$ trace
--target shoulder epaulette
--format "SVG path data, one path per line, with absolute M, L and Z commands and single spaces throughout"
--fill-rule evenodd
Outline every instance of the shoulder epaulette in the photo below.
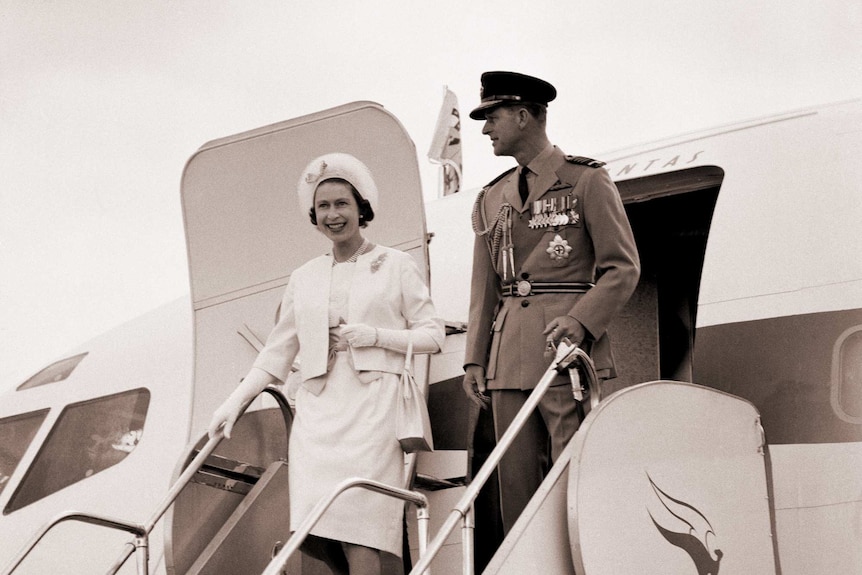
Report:
M 575 156 L 567 155 L 566 158 L 567 161 L 574 164 L 583 165 L 594 168 L 598 168 L 603 167 L 606 163 L 602 161 L 580 156 Z
M 503 178 L 511 173 L 517 169 L 514 166 L 512 169 L 506 170 L 484 186 L 485 189 L 489 188 L 495 184 Z

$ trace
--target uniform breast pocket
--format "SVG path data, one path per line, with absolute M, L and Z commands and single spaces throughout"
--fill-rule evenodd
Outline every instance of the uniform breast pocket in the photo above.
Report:
M 573 193 L 570 186 L 563 186 L 550 188 L 543 197 L 531 203 L 530 207 L 531 213 L 531 223 L 533 227 L 582 226 L 580 198 Z

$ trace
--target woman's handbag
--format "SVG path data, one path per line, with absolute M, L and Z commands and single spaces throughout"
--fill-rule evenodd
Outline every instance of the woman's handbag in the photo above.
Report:
M 412 366 L 413 347 L 412 338 L 408 344 L 404 368 L 400 378 L 398 400 L 396 412 L 396 436 L 404 452 L 433 451 L 433 440 L 426 400 L 413 375 Z

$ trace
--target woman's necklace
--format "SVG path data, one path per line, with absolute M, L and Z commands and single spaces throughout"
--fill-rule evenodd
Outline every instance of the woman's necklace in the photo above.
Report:
M 355 263 L 359 257 L 365 253 L 370 250 L 371 244 L 367 239 L 363 238 L 363 241 L 354 253 L 348 258 L 342 262 L 339 262 L 336 258 L 333 250 L 333 266 L 337 263 Z

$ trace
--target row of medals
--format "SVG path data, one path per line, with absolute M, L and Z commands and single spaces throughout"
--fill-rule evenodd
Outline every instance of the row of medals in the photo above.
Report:
M 529 221 L 529 228 L 534 229 L 546 227 L 561 226 L 571 224 L 577 224 L 580 216 L 575 210 L 579 199 L 570 195 L 565 196 L 543 199 L 532 202 L 531 209 L 532 218 Z

